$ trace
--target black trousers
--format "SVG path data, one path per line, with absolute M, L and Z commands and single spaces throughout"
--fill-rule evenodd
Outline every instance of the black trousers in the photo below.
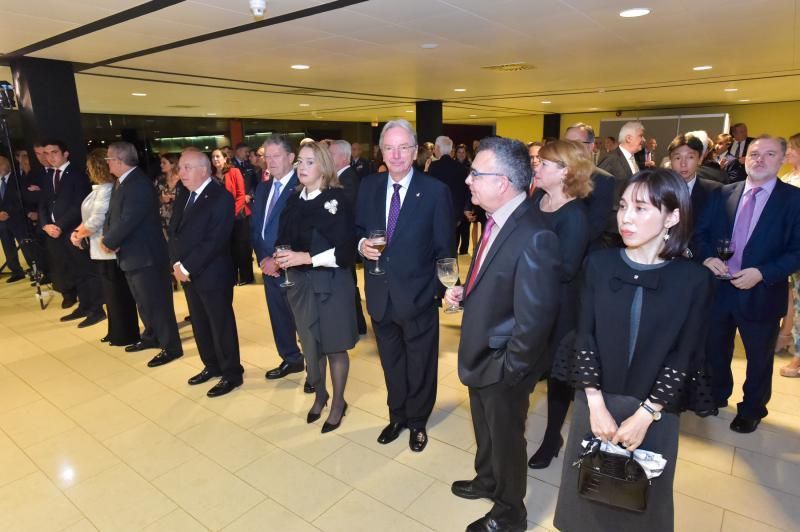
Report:
M 96 266 L 91 259 L 88 250 L 79 248 L 75 246 L 70 242 L 68 252 L 79 301 L 79 309 L 89 314 L 101 312 L 104 300 L 103 295 L 101 278 Z
M 234 223 L 231 239 L 231 251 L 233 259 L 236 278 L 239 282 L 245 282 L 250 283 L 254 281 L 252 253 L 252 248 L 250 244 L 250 217 L 246 217 L 241 219 L 237 219 Z
M 456 233 L 456 240 L 458 252 L 460 254 L 467 254 L 469 250 L 471 224 L 462 213 L 461 219 L 457 222 Z
M 140 340 L 138 316 L 135 301 L 131 293 L 126 279 L 116 260 L 96 260 L 94 262 L 101 279 L 103 294 L 108 316 L 108 334 L 110 342 L 116 345 L 127 345 L 136 343 Z
M 62 234 L 57 238 L 53 238 L 47 235 L 45 242 L 50 270 L 50 276 L 55 290 L 59 292 L 66 298 L 77 298 L 76 284 L 71 260 L 69 258 L 71 253 L 67 246 L 73 247 L 69 239 L 69 235 Z
M 355 265 L 351 268 L 355 289 L 355 306 L 356 310 L 357 326 L 359 334 L 366 334 L 366 322 L 363 310 L 361 295 L 359 290 Z
M 23 272 L 19 259 L 16 241 L 15 237 L 7 222 L 0 222 L 0 240 L 5 258 L 6 265 L 12 274 L 22 274 Z
M 470 405 L 477 446 L 475 461 L 476 477 L 473 482 L 482 489 L 492 493 L 494 504 L 490 513 L 496 519 L 515 521 L 525 519 L 527 515 L 524 503 L 527 481 L 525 426 L 529 404 L 529 396 L 532 391 L 532 384 L 527 379 L 513 387 L 501 382 L 482 388 L 469 388 Z
M 140 316 L 145 327 L 145 334 L 151 334 L 152 338 L 143 335 L 142 340 L 155 343 L 170 354 L 182 353 L 182 347 L 174 311 L 172 286 L 166 264 L 161 267 L 151 266 L 125 272 L 126 279 L 137 306 Z
M 404 321 L 395 318 L 389 300 L 383 319 L 379 321 L 372 319 L 373 330 L 375 335 L 388 393 L 387 402 L 390 414 L 390 421 L 394 423 L 406 423 L 410 428 L 421 429 L 425 427 L 436 400 L 438 367 L 439 320 L 438 309 L 433 306 L 412 319 Z

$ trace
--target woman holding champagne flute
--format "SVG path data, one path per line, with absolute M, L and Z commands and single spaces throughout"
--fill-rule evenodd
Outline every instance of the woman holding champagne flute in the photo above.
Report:
M 277 264 L 285 270 L 292 268 L 287 295 L 296 323 L 306 362 L 309 383 L 316 387 L 316 398 L 307 416 L 308 424 L 318 420 L 329 399 L 326 383 L 326 365 L 330 361 L 333 398 L 329 415 L 322 428 L 322 434 L 337 429 L 347 409 L 344 394 L 349 368 L 348 350 L 354 347 L 359 337 L 357 327 L 354 298 L 355 286 L 350 271 L 355 259 L 355 232 L 352 214 L 327 149 L 312 141 L 303 145 L 298 154 L 297 173 L 300 183 L 297 191 L 290 196 L 280 218 L 275 257 Z

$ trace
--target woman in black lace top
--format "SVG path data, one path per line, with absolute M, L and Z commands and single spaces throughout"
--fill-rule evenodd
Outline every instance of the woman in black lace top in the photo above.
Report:
M 626 248 L 604 250 L 589 256 L 586 264 L 576 336 L 558 354 L 553 371 L 554 376 L 569 380 L 578 388 L 568 441 L 554 523 L 559 530 L 670 531 L 674 530 L 672 490 L 678 447 L 678 416 L 695 371 L 703 357 L 705 319 L 711 294 L 711 274 L 682 257 L 691 235 L 689 194 L 680 176 L 665 168 L 640 172 L 632 178 L 621 199 L 616 220 Z M 580 497 L 577 492 L 577 471 L 572 466 L 580 454 L 579 442 L 592 434 L 602 440 L 623 445 L 631 451 L 639 447 L 662 455 L 667 461 L 663 475 L 652 480 L 647 510 L 640 514 L 597 503 Z

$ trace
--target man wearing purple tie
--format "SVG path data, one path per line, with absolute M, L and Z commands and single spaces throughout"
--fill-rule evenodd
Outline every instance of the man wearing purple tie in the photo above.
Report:
M 787 278 L 800 268 L 800 190 L 776 179 L 786 151 L 786 141 L 782 138 L 763 135 L 749 144 L 745 161 L 747 180 L 716 188 L 697 226 L 698 259 L 718 277 L 718 286 L 710 320 L 706 354 L 713 383 L 714 398 L 720 408 L 726 406 L 734 388 L 731 367 L 735 335 L 737 328 L 745 348 L 747 365 L 743 400 L 737 406 L 737 414 L 730 426 L 731 430 L 742 433 L 752 433 L 767 414 L 766 406 L 770 398 L 774 348 L 781 318 L 786 314 Z M 717 258 L 717 248 L 721 239 L 729 239 L 735 253 L 726 263 Z
M 427 444 L 426 424 L 435 403 L 437 379 L 439 304 L 443 289 L 436 276 L 436 259 L 455 257 L 455 226 L 450 192 L 445 184 L 411 167 L 417 152 L 416 132 L 406 120 L 397 120 L 386 123 L 379 142 L 388 171 L 367 176 L 361 183 L 356 211 L 356 229 L 359 240 L 358 251 L 365 259 L 365 286 L 367 309 L 371 317 L 387 387 L 390 422 L 379 435 L 378 443 L 385 444 L 395 441 L 404 428 L 410 428 L 409 445 L 412 451 L 421 452 Z M 370 233 L 376 230 L 386 231 L 386 247 L 381 251 L 371 243 Z M 370 275 L 378 258 L 385 275 Z

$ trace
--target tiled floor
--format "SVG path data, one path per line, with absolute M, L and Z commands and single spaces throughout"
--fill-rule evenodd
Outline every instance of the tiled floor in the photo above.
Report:
M 321 436 L 320 425 L 304 423 L 313 398 L 301 392 L 302 377 L 267 382 L 262 375 L 279 361 L 271 338 L 262 285 L 236 288 L 235 303 L 246 383 L 229 396 L 211 400 L 204 395 L 209 386 L 189 387 L 185 381 L 201 367 L 189 326 L 181 328 L 186 357 L 160 368 L 148 369 L 145 364 L 154 351 L 132 354 L 99 343 L 105 324 L 81 330 L 61 322 L 60 296 L 41 312 L 29 285 L 6 285 L 0 277 L 0 530 L 49 531 L 67 530 L 230 531 L 458 531 L 487 511 L 488 502 L 459 500 L 448 491 L 452 480 L 471 478 L 474 444 L 466 391 L 455 375 L 459 317 L 442 314 L 438 401 L 428 430 L 432 441 L 421 455 L 408 451 L 405 436 L 385 447 L 374 441 L 387 419 L 384 382 L 372 335 L 365 336 L 353 352 L 347 397 L 350 407 L 339 431 Z M 683 416 L 676 490 L 676 528 L 690 532 L 800 530 L 800 380 L 783 379 L 776 374 L 771 414 L 753 435 L 737 435 L 726 427 L 735 412 L 729 408 L 712 419 Z M 562 461 L 558 458 L 548 470 L 529 472 L 527 504 L 531 530 L 551 529 Z M 538 387 L 532 398 L 528 425 L 529 451 L 535 450 L 546 421 L 543 389 Z M 179 319 L 187 313 L 182 292 L 174 298 Z M 736 376 L 741 382 L 743 362 L 739 356 L 735 361 Z

